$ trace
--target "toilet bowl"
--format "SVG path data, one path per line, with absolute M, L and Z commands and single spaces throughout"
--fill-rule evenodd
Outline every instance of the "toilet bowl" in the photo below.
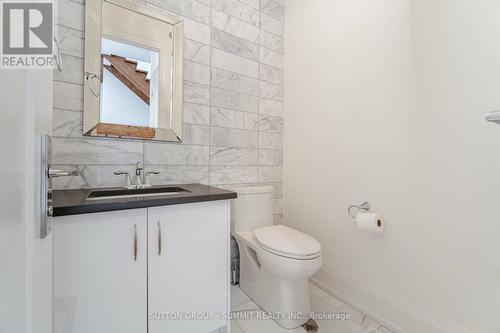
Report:
M 272 196 L 273 187 L 263 186 L 252 186 L 233 189 L 238 193 L 238 198 L 233 201 L 231 222 L 232 232 L 239 246 L 240 258 L 240 287 L 256 304 L 271 315 L 274 320 L 283 327 L 288 329 L 297 328 L 309 320 L 310 310 L 310 304 L 308 284 L 308 278 L 318 271 L 322 262 L 320 244 L 313 238 L 301 232 L 282 225 L 273 225 Z

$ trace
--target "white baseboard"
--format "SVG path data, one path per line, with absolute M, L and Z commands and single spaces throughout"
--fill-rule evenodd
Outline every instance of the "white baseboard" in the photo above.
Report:
M 311 278 L 311 282 L 342 300 L 346 303 L 387 327 L 395 332 L 416 333 L 475 333 L 468 329 L 435 314 L 392 293 L 382 289 L 374 285 L 363 281 L 326 263 L 325 262 L 319 272 Z

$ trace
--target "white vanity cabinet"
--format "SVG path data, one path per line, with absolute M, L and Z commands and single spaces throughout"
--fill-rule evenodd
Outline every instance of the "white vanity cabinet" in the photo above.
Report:
M 210 202 L 150 208 L 148 212 L 148 277 L 149 295 L 148 299 L 149 321 L 149 333 L 180 332 L 211 332 L 227 324 L 223 318 L 213 318 L 209 320 L 185 320 L 181 317 L 172 320 L 162 317 L 162 313 L 177 313 L 182 315 L 194 312 L 210 319 L 209 315 L 219 315 L 228 312 L 229 282 L 229 210 L 227 201 Z
M 214 201 L 99 213 L 67 216 L 54 218 L 54 333 L 61 333 L 163 333 L 168 332 L 209 333 L 227 325 L 227 319 L 217 316 L 229 312 L 229 200 Z M 204 317 L 192 320 L 188 316 L 194 313 Z
M 147 301 L 147 209 L 110 212 L 68 216 L 55 218 L 53 226 L 54 284 L 54 333 L 103 333 L 107 332 L 134 333 L 147 333 L 147 311 L 145 305 Z

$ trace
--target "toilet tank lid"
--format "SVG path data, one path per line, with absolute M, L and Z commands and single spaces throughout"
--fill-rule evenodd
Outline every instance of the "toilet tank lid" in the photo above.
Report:
M 321 252 L 321 245 L 315 239 L 308 235 L 283 225 L 277 225 L 273 226 L 255 229 L 254 232 L 255 239 L 263 246 L 273 251 L 284 255 L 305 256 L 315 255 Z
M 231 187 L 231 190 L 239 194 L 257 194 L 272 193 L 274 189 L 273 188 L 272 186 L 252 185 L 254 186 L 243 186 Z

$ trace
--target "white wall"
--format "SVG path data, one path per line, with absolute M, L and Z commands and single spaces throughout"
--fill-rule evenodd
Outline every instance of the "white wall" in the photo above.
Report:
M 149 106 L 108 70 L 103 70 L 103 78 L 101 104 L 100 121 L 106 123 L 118 124 L 144 127 L 149 125 Z
M 289 0 L 287 4 L 285 64 L 285 127 L 284 210 L 286 223 L 315 236 L 323 245 L 325 266 L 315 280 L 368 313 L 408 332 L 500 332 L 500 219 L 497 208 L 500 191 L 500 127 L 484 122 L 485 112 L 500 108 L 500 3 L 490 0 L 463 1 L 449 0 Z M 387 218 L 386 232 L 380 236 L 360 234 L 345 213 L 347 205 L 367 200 Z

